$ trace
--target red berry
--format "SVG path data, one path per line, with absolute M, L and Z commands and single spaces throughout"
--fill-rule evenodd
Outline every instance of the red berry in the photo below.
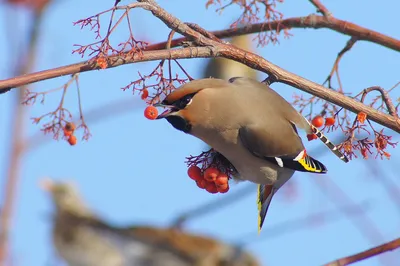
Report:
M 318 138 L 316 134 L 307 134 L 307 137 L 308 141 L 311 141 Z
M 228 184 L 228 180 L 229 180 L 228 176 L 226 174 L 221 172 L 217 177 L 215 181 L 214 181 L 217 186 Z
M 73 133 L 73 131 L 70 131 L 65 128 L 63 130 L 65 138 L 66 137 L 70 137 Z
M 65 138 L 66 137 L 71 137 L 69 136 L 73 135 L 74 131 L 76 128 L 75 124 L 72 122 L 67 122 L 64 127 L 63 130 Z
M 68 138 L 68 143 L 73 146 L 74 145 L 76 145 L 77 141 L 77 140 L 76 136 L 72 135 Z
M 323 117 L 318 115 L 319 116 L 314 117 L 312 121 L 312 123 L 315 127 L 319 127 L 323 126 L 324 122 L 324 118 Z
M 329 117 L 325 119 L 325 126 L 331 126 L 335 124 L 335 118 L 333 117 Z
M 149 119 L 152 120 L 156 119 L 158 115 L 158 109 L 157 111 L 156 107 L 152 106 L 148 106 L 148 108 L 147 106 L 144 112 L 144 116 Z
M 216 186 L 219 193 L 225 193 L 229 191 L 229 184 L 227 183 L 223 185 Z
M 217 187 L 216 187 L 215 183 L 211 182 L 207 182 L 206 187 L 205 186 L 206 191 L 207 191 L 212 194 L 214 194 L 218 193 Z
M 141 99 L 144 100 L 148 97 L 149 93 L 147 89 L 144 89 L 142 90 Z
M 202 175 L 201 170 L 200 168 L 194 165 L 193 165 L 189 167 L 187 172 L 189 177 L 194 180 L 196 181 L 202 179 Z
M 205 180 L 209 181 L 214 182 L 219 174 L 219 170 L 213 167 L 212 167 L 205 169 L 204 176 Z
M 72 122 L 67 122 L 65 125 L 65 130 L 70 131 L 74 131 L 76 128 L 75 124 Z
M 204 189 L 207 187 L 205 186 L 209 183 L 204 179 L 199 179 L 201 180 L 197 180 L 196 183 L 199 188 Z

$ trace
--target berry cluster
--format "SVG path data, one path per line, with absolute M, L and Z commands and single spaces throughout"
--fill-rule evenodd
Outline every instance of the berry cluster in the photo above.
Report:
M 197 166 L 193 165 L 188 168 L 188 176 L 194 180 L 199 188 L 204 189 L 208 192 L 212 194 L 221 193 L 225 193 L 229 191 L 228 175 L 218 170 L 217 168 L 211 167 L 207 168 L 204 172 Z
M 67 139 L 68 143 L 73 146 L 74 145 L 76 145 L 77 141 L 77 139 L 75 135 L 74 136 L 74 132 L 76 128 L 76 126 L 71 122 L 67 122 L 64 128 L 63 129 L 64 135 Z
M 335 123 L 336 122 L 334 117 L 329 117 L 325 119 L 322 116 L 318 115 L 313 118 L 311 122 L 313 126 L 317 127 L 318 128 L 324 126 L 326 127 L 333 126 Z M 317 139 L 317 136 L 314 134 L 308 134 L 307 137 L 309 141 L 316 139 Z

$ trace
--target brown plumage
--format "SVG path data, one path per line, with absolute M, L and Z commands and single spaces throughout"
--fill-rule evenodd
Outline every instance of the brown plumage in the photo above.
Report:
M 189 94 L 196 93 L 203 89 L 208 88 L 214 88 L 214 89 L 226 87 L 227 83 L 223 80 L 217 79 L 213 79 L 209 78 L 211 79 L 194 80 L 181 86 L 179 89 L 175 90 L 168 95 L 163 101 L 164 104 L 169 105 Z
M 297 133 L 297 129 L 303 129 L 309 134 L 313 133 L 313 129 L 310 123 L 276 92 L 266 85 L 249 78 L 233 78 L 228 81 L 217 79 L 203 79 L 189 82 L 168 95 L 161 104 L 169 108 L 157 118 L 165 118 L 177 129 L 190 134 L 202 140 L 226 157 L 235 167 L 238 171 L 241 179 L 248 180 L 261 185 L 259 189 L 260 213 L 260 227 L 263 222 L 270 202 L 274 193 L 292 176 L 295 171 L 304 171 L 318 173 L 326 173 L 326 167 L 318 161 L 307 155 L 300 137 Z M 333 144 L 333 152 L 339 157 L 345 158 Z
M 85 205 L 76 188 L 69 183 L 55 182 L 51 180 L 46 180 L 42 184 L 44 189 L 50 192 L 55 206 L 55 212 L 53 234 L 53 242 L 60 256 L 71 266 L 193 266 L 259 266 L 258 262 L 251 254 L 237 247 L 223 243 L 211 238 L 192 234 L 171 228 L 160 228 L 145 226 L 116 227 L 109 224 L 99 218 Z

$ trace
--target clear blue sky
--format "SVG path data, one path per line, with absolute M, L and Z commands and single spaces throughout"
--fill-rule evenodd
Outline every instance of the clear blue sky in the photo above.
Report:
M 137 77 L 137 72 L 148 73 L 156 63 L 152 62 L 81 74 L 80 80 L 84 112 L 105 104 L 124 99 L 132 99 L 132 111 L 92 122 L 88 119 L 93 138 L 72 148 L 64 141 L 49 141 L 25 155 L 11 237 L 13 254 L 17 265 L 43 266 L 52 256 L 49 215 L 51 211 L 50 199 L 37 186 L 39 179 L 45 176 L 75 181 L 90 206 L 106 219 L 117 224 L 146 223 L 165 226 L 179 213 L 224 195 L 211 195 L 198 189 L 186 175 L 185 157 L 191 154 L 198 154 L 204 146 L 199 140 L 175 130 L 165 121 L 148 121 L 143 116 L 144 103 L 129 91 L 119 90 Z M 257 219 L 255 199 L 257 191 L 227 208 L 188 222 L 187 229 L 195 232 L 208 234 L 233 243 L 249 233 L 255 236 L 248 248 L 266 265 L 320 265 L 334 259 L 363 250 L 400 236 L 399 203 L 389 197 L 380 179 L 384 177 L 392 183 L 391 187 L 398 189 L 400 182 L 395 164 L 400 158 L 399 150 L 388 149 L 393 154 L 390 161 L 377 160 L 379 171 L 372 172 L 363 159 L 357 159 L 346 165 L 327 152 L 317 157 L 328 166 L 329 174 L 325 176 L 298 173 L 274 198 L 261 236 L 257 237 L 256 225 Z M 109 8 L 113 4 L 112 0 L 90 1 L 60 1 L 49 8 L 41 33 L 36 70 L 46 69 L 81 61 L 80 56 L 71 54 L 73 44 L 85 44 L 93 41 L 93 33 L 72 26 L 72 22 Z M 289 40 L 281 38 L 280 44 L 259 48 L 257 52 L 272 62 L 292 72 L 319 83 L 325 79 L 337 54 L 349 38 L 327 30 L 291 30 L 294 35 Z M 347 91 L 357 92 L 369 86 L 378 85 L 388 89 L 400 80 L 400 54 L 372 43 L 360 42 L 343 59 L 340 65 L 342 81 Z M 335 16 L 400 39 L 400 34 L 396 20 L 400 6 L 398 1 L 339 0 L 324 2 Z M 367 216 L 379 230 L 378 236 L 368 237 L 356 228 L 365 228 L 366 221 L 360 214 L 352 220 L 345 217 L 313 227 L 280 235 L 270 228 L 277 224 L 323 210 L 337 210 L 350 202 L 334 192 L 338 185 L 354 203 L 369 202 Z M 229 9 L 221 16 L 203 7 L 206 1 L 160 0 L 159 4 L 184 21 L 197 23 L 209 30 L 222 29 L 230 23 L 238 11 Z M 0 176 L 4 179 L 8 157 L 10 133 L 9 127 L 12 93 L 0 95 Z M 146 11 L 134 11 L 133 21 L 135 32 L 153 42 L 165 40 L 170 31 Z M 0 6 L 0 34 L 5 41 L 11 32 L 23 32 L 27 21 L 26 12 L 19 13 Z M 286 1 L 280 10 L 288 17 L 306 15 L 316 11 L 307 0 L 301 1 Z M 8 42 L 2 41 L 0 45 L 0 79 L 11 76 L 9 64 L 16 58 L 14 46 L 10 47 Z M 40 115 L 55 108 L 59 100 L 59 94 L 47 97 L 44 107 L 39 104 L 30 109 L 30 116 Z M 206 59 L 180 61 L 193 77 L 200 78 Z M 394 265 L 400 256 L 400 250 L 384 255 L 385 261 L 374 258 L 357 265 L 372 266 L 384 261 Z M 54 88 L 63 84 L 67 76 L 32 85 L 33 89 L 42 90 Z M 273 88 L 290 101 L 294 90 L 282 84 L 274 84 Z M 76 113 L 75 91 L 70 91 L 67 101 L 68 107 Z M 289 201 L 285 195 L 290 184 L 296 187 L 297 197 Z M 35 135 L 39 128 L 27 120 L 26 124 L 29 137 Z M 310 153 L 322 143 L 305 141 Z M 232 192 L 246 184 L 232 186 Z M 123 38 L 127 32 L 121 30 L 118 34 Z M 398 87 L 393 96 L 399 97 Z M 325 184 L 322 191 L 317 184 Z M 376 162 L 368 159 L 369 166 Z M 396 141 L 399 134 L 392 133 Z M 40 141 L 41 137 L 32 140 Z

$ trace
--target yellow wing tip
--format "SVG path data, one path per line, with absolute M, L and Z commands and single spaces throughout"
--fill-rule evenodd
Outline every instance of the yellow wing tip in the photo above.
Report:
M 304 169 L 310 172 L 320 173 L 323 172 L 323 169 L 318 169 L 315 167 L 313 167 L 308 164 L 307 163 L 305 159 L 301 159 L 297 161 L 304 167 Z

